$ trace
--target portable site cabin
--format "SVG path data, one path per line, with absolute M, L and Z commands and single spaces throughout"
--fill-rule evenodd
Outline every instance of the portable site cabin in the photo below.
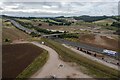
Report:
M 116 51 L 108 50 L 105 49 L 104 51 L 103 49 L 103 53 L 107 53 L 106 54 L 114 56 L 118 54 L 117 53 Z

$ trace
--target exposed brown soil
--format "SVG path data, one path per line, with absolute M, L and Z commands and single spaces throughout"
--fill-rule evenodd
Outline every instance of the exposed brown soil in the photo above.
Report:
M 5 78 L 14 78 L 20 74 L 33 60 L 43 52 L 44 51 L 40 48 L 31 44 L 26 43 L 22 44 L 24 43 L 20 44 L 15 44 L 3 45 L 2 48 L 3 52 L 2 50 L 2 77 Z
M 91 34 L 85 34 L 80 36 L 80 41 L 83 41 L 88 42 L 86 41 L 91 42 L 95 40 L 95 35 Z
M 118 51 L 119 49 L 119 45 L 118 47 L 119 40 L 112 39 L 107 37 L 108 36 L 104 36 L 89 34 L 85 35 L 82 35 L 79 40 L 80 42 L 94 46 L 103 48 L 108 49 L 114 50 Z

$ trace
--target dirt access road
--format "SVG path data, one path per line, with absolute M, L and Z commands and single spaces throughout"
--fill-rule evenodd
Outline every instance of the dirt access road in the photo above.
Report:
M 41 44 L 37 42 L 30 42 L 33 44 L 46 50 L 49 52 L 49 58 L 45 65 L 44 65 L 42 69 L 38 70 L 33 76 L 30 77 L 33 78 L 49 78 L 50 76 L 54 76 L 58 78 L 67 78 L 69 76 L 71 78 L 91 78 L 91 77 L 85 74 L 84 74 L 78 70 L 74 67 L 71 66 L 59 59 L 59 57 L 56 51 L 49 47 Z M 61 67 L 58 65 L 62 64 L 64 66 Z

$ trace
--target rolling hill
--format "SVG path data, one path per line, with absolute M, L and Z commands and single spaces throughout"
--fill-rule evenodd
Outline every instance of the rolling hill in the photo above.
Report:
M 109 24 L 110 25 L 114 22 L 116 22 L 116 20 L 111 18 L 107 18 L 107 19 L 100 20 L 98 21 L 94 21 L 94 23 L 104 25 Z
M 8 21 L 3 20 L 2 33 L 2 41 L 4 44 L 5 40 L 5 39 L 9 39 L 10 41 L 11 42 L 15 40 L 21 40 L 19 39 L 26 40 L 30 38 L 30 36 L 22 31 L 19 30 L 15 27 Z

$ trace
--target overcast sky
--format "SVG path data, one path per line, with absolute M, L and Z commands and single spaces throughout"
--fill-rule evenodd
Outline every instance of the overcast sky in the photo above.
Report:
M 118 1 L 120 0 L 83 0 L 77 1 L 79 0 L 74 0 L 74 2 L 70 0 L 63 0 L 65 1 L 61 0 L 62 1 L 51 0 L 51 2 L 48 0 L 44 1 L 46 0 L 39 0 L 41 1 L 35 0 L 29 0 L 29 2 L 25 1 L 27 2 L 22 2 L 21 0 L 17 1 L 13 0 L 5 0 L 1 2 L 0 3 L 0 12 L 2 12 L 2 14 L 13 16 L 38 16 L 42 17 L 41 16 L 45 17 L 52 16 L 50 17 L 59 16 L 77 16 L 86 15 L 97 16 L 108 15 L 106 16 L 114 15 L 118 15 Z

